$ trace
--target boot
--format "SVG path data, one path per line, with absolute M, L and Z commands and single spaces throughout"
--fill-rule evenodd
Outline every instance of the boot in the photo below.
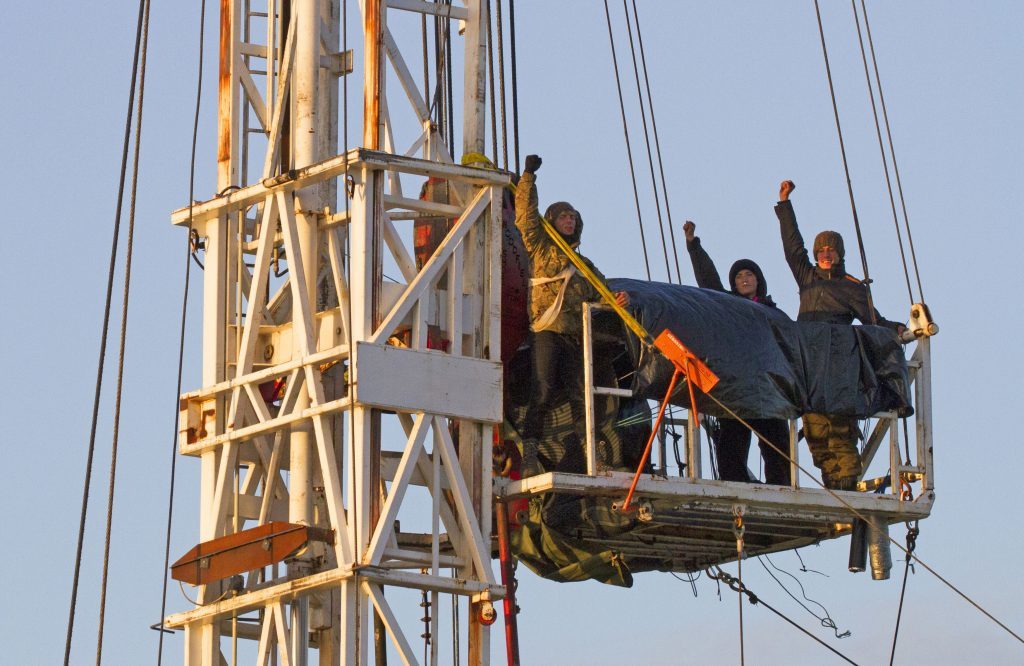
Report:
M 826 477 L 824 480 L 824 484 L 826 488 L 834 490 L 853 491 L 857 489 L 858 477 L 850 475 L 852 476 L 834 477 Z

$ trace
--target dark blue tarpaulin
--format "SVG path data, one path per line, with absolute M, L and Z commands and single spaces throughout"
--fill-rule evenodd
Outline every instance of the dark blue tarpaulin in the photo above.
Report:
M 624 290 L 630 294 L 630 310 L 654 338 L 666 327 L 721 379 L 710 394 L 742 418 L 792 418 L 808 412 L 846 415 L 864 418 L 884 410 L 896 410 L 905 415 L 910 415 L 909 380 L 903 348 L 892 329 L 868 325 L 849 326 L 816 322 L 795 322 L 780 310 L 729 294 L 700 288 L 628 279 L 611 279 L 608 286 L 614 291 Z M 631 333 L 626 341 L 636 368 L 632 386 L 635 395 L 659 401 L 663 398 L 673 371 L 672 365 L 653 348 L 645 349 Z M 719 406 L 698 391 L 698 409 L 718 417 L 727 415 Z M 673 402 L 687 407 L 689 394 L 684 385 L 675 394 Z

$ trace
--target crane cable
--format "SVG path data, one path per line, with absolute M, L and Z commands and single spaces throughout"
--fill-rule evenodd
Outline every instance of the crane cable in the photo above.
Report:
M 890 155 L 899 195 L 905 228 L 920 299 L 924 301 L 923 289 L 912 235 L 897 161 L 891 131 L 884 95 L 881 83 L 873 41 L 865 3 L 861 0 L 861 3 L 875 77 L 890 151 Z
M 191 268 L 193 224 L 192 211 L 194 199 L 197 141 L 203 79 L 206 0 L 200 0 L 196 99 L 193 120 L 190 157 L 188 237 L 186 241 L 185 271 L 180 320 L 177 377 L 174 397 L 176 407 L 180 398 L 182 384 L 187 315 Z M 158 644 L 157 666 L 162 664 L 164 638 L 167 631 L 164 627 L 166 612 L 169 564 L 176 474 L 178 430 L 180 417 L 180 410 L 176 408 L 170 448 L 171 455 L 162 585 L 161 604 L 157 629 L 159 633 Z
M 641 61 L 650 117 L 656 152 L 661 184 L 661 189 L 664 200 L 667 220 L 672 246 L 672 252 L 676 267 L 677 283 L 682 284 L 678 253 L 672 220 L 667 183 L 666 181 L 658 131 L 656 121 L 653 100 L 649 80 L 644 47 L 637 8 L 636 0 L 632 0 L 632 6 Z
M 110 315 L 126 175 L 135 99 L 139 60 L 142 42 L 143 19 L 148 0 L 140 0 L 137 23 L 130 86 L 124 132 L 117 201 L 114 219 L 98 359 L 88 447 L 74 566 L 63 663 L 68 666 L 70 658 L 79 584 L 92 470 L 95 451 L 96 435 L 110 319 Z
M 852 214 L 864 276 L 863 283 L 867 290 L 867 300 L 872 324 L 877 324 L 871 289 L 871 284 L 863 238 L 856 206 L 845 147 L 831 72 L 820 10 L 819 1 L 814 0 L 816 15 L 829 89 L 835 121 L 851 207 Z
M 509 0 L 510 55 L 511 75 L 512 88 L 513 136 L 513 142 L 515 169 L 515 173 L 520 173 L 519 123 L 517 80 L 517 66 L 515 20 L 515 0 Z
M 668 283 L 672 283 L 672 277 L 661 207 L 659 192 L 654 165 L 643 92 L 640 82 L 640 76 L 634 39 L 632 25 L 627 4 L 627 0 L 623 0 L 626 28 L 630 46 L 631 58 L 636 86 L 645 143 L 658 225 L 665 263 Z M 669 225 L 673 238 L 672 242 L 677 271 L 679 275 L 678 257 L 675 251 L 674 233 Z M 645 62 L 644 67 L 644 73 L 645 79 L 647 74 Z M 635 0 L 632 1 L 635 9 Z M 639 24 L 637 28 L 639 34 Z M 647 88 L 649 94 L 649 84 Z
M 494 61 L 493 34 L 490 8 L 491 10 L 490 0 L 484 0 L 485 11 L 488 18 L 487 25 L 487 57 L 491 130 L 492 155 L 491 159 L 494 164 L 498 164 L 497 127 L 497 118 L 495 96 L 495 84 Z M 425 22 L 425 13 L 422 18 Z
M 639 199 L 638 190 L 625 110 L 622 90 L 612 29 L 608 0 L 604 0 L 604 5 L 608 30 L 613 66 L 618 94 L 627 154 L 632 182 L 636 210 L 642 248 L 644 257 L 645 269 L 647 280 L 651 281 L 651 273 Z
M 651 337 L 629 312 L 615 303 L 614 297 L 604 283 L 596 277 L 546 220 L 542 220 L 542 226 L 554 242 L 566 255 L 630 329 L 636 334 L 643 344 L 650 345 Z M 746 427 L 760 440 L 768 444 L 771 448 L 814 481 L 855 516 L 866 522 L 873 529 L 877 529 L 868 521 L 864 515 L 831 489 L 827 488 L 815 478 L 801 465 L 774 443 L 770 441 L 748 422 L 710 393 L 704 393 L 732 418 Z M 1024 639 L 916 555 L 912 555 L 909 551 L 887 534 L 886 539 L 910 557 L 914 558 L 930 573 L 984 615 L 1020 642 L 1024 644 Z M 842 145 L 841 132 L 838 121 L 838 115 L 825 46 L 824 35 L 821 23 L 817 0 L 815 0 L 819 27 L 830 87 L 835 115 Z M 865 270 L 865 282 L 868 289 L 869 306 L 874 313 L 870 298 L 870 285 L 867 275 L 866 259 L 862 250 L 861 257 Z M 862 241 L 850 184 L 847 169 L 847 181 L 850 192 L 858 234 L 858 242 Z M 611 30 L 610 14 L 605 0 L 605 8 L 613 54 L 613 63 L 615 62 L 614 47 Z M 619 82 L 617 63 L 615 67 L 617 84 Z M 620 107 L 623 106 L 620 86 Z M 842 150 L 845 165 L 845 149 Z
M 142 123 L 148 40 L 150 5 L 149 0 L 143 0 L 144 10 L 139 71 L 138 104 L 137 108 L 131 183 L 129 199 L 128 230 L 126 239 L 122 302 L 112 434 L 111 458 L 109 472 L 108 493 L 98 617 L 96 657 L 97 666 L 101 664 L 107 592 L 116 477 L 123 385 L 133 250 Z
M 879 120 L 872 83 L 868 67 L 865 47 L 855 0 L 851 0 L 851 5 L 854 17 L 862 60 L 873 117 L 887 188 L 902 264 L 907 289 L 911 306 L 915 302 L 912 290 L 906 257 L 896 209 L 892 185 Z
M 507 171 L 509 166 L 508 155 L 508 144 L 506 110 L 506 88 L 504 76 L 505 67 L 502 10 L 502 0 L 496 0 L 495 4 L 496 10 L 497 40 L 496 40 L 498 64 L 498 84 L 500 91 L 500 112 L 502 135 L 502 166 Z

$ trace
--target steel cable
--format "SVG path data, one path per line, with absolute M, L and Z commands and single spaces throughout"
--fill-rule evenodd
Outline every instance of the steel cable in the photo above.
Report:
M 814 4 L 829 88 L 846 180 L 861 261 L 864 274 L 863 283 L 867 290 L 867 300 L 872 324 L 877 324 L 877 319 L 872 299 L 871 283 L 861 229 L 857 212 L 848 163 L 831 72 L 819 4 L 818 0 L 814 0 Z
M 856 517 L 866 522 L 871 529 L 878 530 L 864 515 L 834 491 L 826 487 L 809 473 L 810 472 L 792 458 L 778 446 L 765 437 L 745 420 L 710 393 L 703 393 L 732 418 L 746 427 L 760 440 L 764 442 L 781 456 L 810 478 Z M 926 563 L 886 533 L 886 539 L 907 555 L 915 560 L 924 568 L 950 589 L 957 594 L 980 612 L 1020 642 L 1024 644 L 1024 639 Z M 677 388 L 676 393 L 681 389 Z
M 632 25 L 627 4 L 627 0 L 623 0 L 624 14 L 631 54 L 631 58 L 638 97 L 644 137 L 656 211 L 668 282 L 672 282 L 671 270 L 661 208 L 660 199 L 655 170 L 643 94 L 643 90 L 641 86 L 639 69 L 633 35 Z
M 870 76 L 861 28 L 856 6 L 856 0 L 851 0 L 851 7 L 853 11 L 859 44 L 874 122 L 887 188 L 906 284 L 911 305 L 915 302 L 912 290 L 906 256 L 904 249 L 889 170 L 885 150 L 872 83 Z
M 765 443 L 778 454 L 806 475 L 852 514 L 866 523 L 870 529 L 877 530 L 862 512 L 858 510 L 833 490 L 826 487 L 805 468 L 773 442 L 768 439 L 748 422 L 710 393 L 702 393 L 719 407 L 730 417 L 749 429 L 758 440 Z M 921 565 L 926 570 L 934 576 L 948 588 L 959 596 L 1018 641 L 1024 644 L 1024 639 L 929 565 L 886 533 L 884 533 L 885 538 L 898 549 Z M 667 400 L 679 393 L 687 385 L 680 382 L 666 399 Z
M 492 157 L 492 161 L 496 166 L 498 163 L 497 130 L 497 117 L 495 95 L 494 54 L 493 34 L 490 6 L 490 0 L 485 0 L 485 4 L 487 19 L 487 59 L 489 91 L 489 101 L 491 121 Z
M 129 303 L 137 194 L 147 54 L 150 4 L 149 0 L 144 0 L 143 25 L 140 54 L 137 110 L 135 114 L 135 130 L 131 185 L 129 197 L 128 226 L 126 241 L 121 314 L 112 433 L 111 455 L 109 473 L 107 506 L 97 631 L 96 664 L 101 665 L 107 591 L 109 576 L 109 565 L 120 425 Z
M 639 49 L 640 51 L 642 68 L 648 103 L 661 183 L 661 189 L 664 200 L 672 247 L 672 251 L 676 269 L 677 283 L 682 285 L 678 253 L 670 208 L 668 191 L 661 152 L 659 136 L 656 121 L 653 100 L 650 87 L 644 47 L 637 9 L 636 1 L 633 0 L 632 5 Z
M 604 0 L 604 4 L 616 84 L 617 88 L 626 146 L 632 184 L 645 266 L 647 280 L 651 281 L 651 274 L 647 248 L 641 213 L 632 152 L 629 137 L 627 121 L 614 41 L 608 0 Z
M 719 582 L 725 582 L 728 587 L 747 597 L 750 603 L 754 605 L 762 605 L 803 633 L 849 663 L 856 664 L 853 660 L 826 643 L 773 607 L 747 588 L 742 582 L 730 575 L 719 567 L 715 567 L 719 573 L 714 573 L 709 569 L 705 571 L 708 577 Z
M 98 359 L 91 421 L 77 541 L 63 663 L 67 666 L 70 660 L 83 548 L 92 470 L 95 451 L 96 435 L 108 336 L 113 287 L 128 158 L 142 36 L 144 10 L 147 0 L 140 0 L 127 111 L 125 123 L 118 191 L 113 228 Z
M 789 572 L 779 567 L 766 554 L 758 557 L 759 562 L 769 575 L 780 587 L 791 598 L 808 613 L 817 619 L 823 627 L 833 630 L 837 639 L 847 638 L 851 635 L 851 631 L 840 632 L 835 622 L 831 617 L 827 609 L 820 603 L 806 596 L 806 591 L 798 578 Z M 804 599 L 822 609 L 824 617 L 818 615 L 794 595 L 764 563 L 765 560 L 775 569 L 787 575 L 797 583 Z
M 186 242 L 185 273 L 181 310 L 177 372 L 175 394 L 174 425 L 171 441 L 171 458 L 163 572 L 162 596 L 160 613 L 157 666 L 162 664 L 164 637 L 167 632 L 164 627 L 166 610 L 170 547 L 173 519 L 174 494 L 176 474 L 178 427 L 180 418 L 179 400 L 181 392 L 189 289 L 191 272 L 191 239 L 193 227 L 192 212 L 194 198 L 197 142 L 203 78 L 203 73 L 206 1 L 200 0 L 196 101 L 194 110 L 190 157 L 188 238 Z
M 519 123 L 518 104 L 517 77 L 516 36 L 515 29 L 515 4 L 514 0 L 509 0 L 510 55 L 511 76 L 512 84 L 512 102 L 513 116 L 512 120 L 513 130 L 513 143 L 515 166 L 515 173 L 520 173 Z
M 906 559 L 896 621 L 894 629 L 893 639 L 890 658 L 890 666 L 893 666 L 901 619 L 908 577 L 908 574 L 912 566 L 911 561 L 912 558 L 908 555 Z M 906 539 L 908 552 L 913 552 L 916 547 L 916 541 L 919 531 L 916 520 L 913 524 L 907 523 L 908 529 Z
M 508 159 L 507 123 L 506 116 L 506 89 L 504 77 L 505 66 L 504 55 L 503 35 L 502 4 L 501 0 L 496 0 L 496 29 L 497 37 L 496 41 L 498 64 L 498 86 L 500 90 L 500 112 L 502 135 L 502 142 L 503 168 L 508 171 Z
M 924 301 L 923 289 L 917 261 L 915 248 L 911 232 L 902 185 L 894 148 L 884 95 L 881 83 L 871 31 L 866 8 L 863 0 L 861 0 L 862 9 L 875 76 L 876 83 L 878 88 L 880 104 L 883 112 L 883 117 L 890 150 L 890 154 L 897 185 L 897 189 L 901 203 L 904 222 L 918 289 L 919 297 Z

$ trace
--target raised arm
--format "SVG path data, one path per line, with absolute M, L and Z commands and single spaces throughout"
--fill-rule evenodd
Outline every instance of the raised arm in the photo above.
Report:
M 535 155 L 529 155 L 526 159 L 524 170 L 516 189 L 515 198 L 515 223 L 520 232 L 527 251 L 532 254 L 540 247 L 546 244 L 547 234 L 541 227 L 541 215 L 539 211 L 535 172 L 540 166 L 542 162 L 541 158 Z
M 691 221 L 687 221 L 683 226 L 687 248 L 698 287 L 721 291 L 727 291 L 724 287 L 713 261 L 703 248 L 699 237 L 695 236 L 695 224 Z
M 792 181 L 786 180 L 780 186 L 780 194 L 779 201 L 775 208 L 775 212 L 779 220 L 781 237 L 786 260 L 798 285 L 802 287 L 810 283 L 814 270 L 814 264 L 810 259 L 796 221 L 795 214 L 789 198 L 790 193 L 795 189 L 795 185 Z

